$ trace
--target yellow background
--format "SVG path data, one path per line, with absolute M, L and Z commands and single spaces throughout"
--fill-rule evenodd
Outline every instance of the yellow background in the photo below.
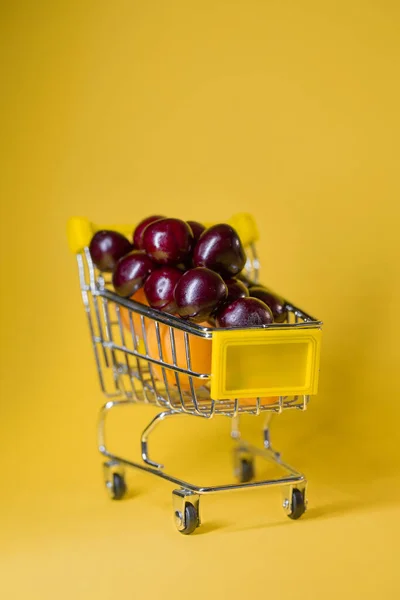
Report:
M 400 415 L 399 376 L 399 269 L 399 3 L 389 0 L 320 2 L 314 1 L 131 1 L 101 2 L 1 2 L 0 41 L 2 49 L 1 138 L 1 404 L 0 589 L 6 599 L 168 598 L 187 593 L 191 598 L 397 598 L 400 592 L 399 553 L 400 486 L 398 424 Z M 96 412 L 101 403 L 85 319 L 80 302 L 75 262 L 67 250 L 65 228 L 69 215 L 85 215 L 99 222 L 135 222 L 152 212 L 219 221 L 243 209 L 256 215 L 262 235 L 259 247 L 263 265 L 263 281 L 325 321 L 320 393 L 305 414 L 283 414 L 275 422 L 275 445 L 309 477 L 309 512 L 301 522 L 289 522 L 280 508 L 280 492 L 259 491 L 214 497 L 203 501 L 204 528 L 191 538 L 178 535 L 172 521 L 170 485 L 139 473 L 129 475 L 134 497 L 124 503 L 111 503 L 104 492 L 95 440 Z M 206 424 L 189 419 L 166 424 L 154 440 L 154 453 L 196 482 L 229 478 L 229 423 L 218 419 Z M 139 406 L 115 424 L 114 440 L 133 456 L 138 451 L 138 433 L 152 412 Z M 248 418 L 244 425 L 250 439 L 259 436 L 260 420 Z

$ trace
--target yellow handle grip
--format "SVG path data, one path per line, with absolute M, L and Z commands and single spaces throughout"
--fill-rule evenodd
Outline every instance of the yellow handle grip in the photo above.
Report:
M 111 225 L 113 226 L 95 225 L 86 218 L 78 217 L 74 217 L 69 219 L 67 226 L 67 234 L 70 251 L 76 254 L 82 252 L 85 247 L 89 245 L 92 237 L 97 231 L 104 229 L 110 229 L 121 233 L 131 240 L 133 231 L 135 227 L 134 225 Z M 249 213 L 238 213 L 227 221 L 237 231 L 242 242 L 245 247 L 256 241 L 259 237 L 257 227 L 254 219 Z

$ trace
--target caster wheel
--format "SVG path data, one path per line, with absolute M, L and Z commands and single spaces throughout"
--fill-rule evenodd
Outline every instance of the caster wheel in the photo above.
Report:
M 239 478 L 241 483 L 246 483 L 250 481 L 254 478 L 254 464 L 253 459 L 249 458 L 242 458 L 240 461 L 240 465 Z
M 295 520 L 300 518 L 304 513 L 306 509 L 305 496 L 305 492 L 300 491 L 300 490 L 295 488 L 292 492 L 291 510 L 288 514 L 288 518 Z
M 110 490 L 111 498 L 114 500 L 121 500 L 124 496 L 127 490 L 126 482 L 124 478 L 121 474 L 117 473 L 112 473 L 112 482 L 107 482 L 107 486 Z
M 178 511 L 175 514 L 176 520 L 178 525 L 178 529 L 180 533 L 185 535 L 189 535 L 194 532 L 198 525 L 198 516 L 197 511 L 194 505 L 190 503 L 186 503 L 185 506 L 183 518 Z

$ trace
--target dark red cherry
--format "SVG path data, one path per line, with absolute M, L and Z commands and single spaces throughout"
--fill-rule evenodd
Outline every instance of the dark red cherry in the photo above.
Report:
M 231 328 L 244 328 L 260 326 L 265 324 L 269 324 L 273 322 L 273 318 L 271 310 L 260 299 L 247 297 L 245 298 L 239 298 L 229 305 L 225 305 L 216 315 L 216 323 L 218 327 Z
M 93 262 L 99 270 L 109 272 L 113 270 L 120 258 L 128 253 L 132 250 L 132 245 L 126 237 L 115 231 L 103 230 L 97 232 L 93 237 L 90 243 L 89 248 L 90 254 Z
M 144 251 L 134 250 L 119 260 L 113 274 L 113 285 L 116 292 L 123 297 L 130 297 L 140 288 L 141 288 L 150 274 L 156 267 L 152 260 L 148 257 Z
M 172 314 L 176 314 L 176 305 L 174 297 L 174 291 L 177 283 L 182 276 L 182 271 L 172 266 L 163 266 L 152 272 L 147 279 L 144 285 L 144 289 L 146 297 L 151 307 L 159 309 Z
M 246 261 L 246 255 L 243 246 L 237 233 L 232 227 L 227 224 L 218 224 L 207 229 L 201 236 L 195 247 L 193 258 L 195 266 L 204 267 L 214 270 L 226 278 L 234 276 L 242 270 Z
M 239 298 L 249 297 L 249 292 L 245 284 L 241 281 L 235 278 L 231 279 L 225 280 L 225 284 L 227 285 L 228 290 L 228 294 L 226 302 L 228 304 L 232 303 L 235 300 Z
M 133 242 L 136 249 L 143 249 L 143 238 L 144 232 L 147 226 L 152 223 L 161 219 L 165 218 L 164 216 L 156 215 L 152 215 L 142 220 L 136 227 L 133 233 Z
M 247 272 L 243 271 L 236 276 L 240 281 L 244 283 L 247 288 L 254 286 L 257 286 L 257 283 L 250 279 L 246 273 Z
M 266 288 L 262 286 L 253 286 L 249 288 L 249 293 L 250 297 L 254 297 L 259 299 L 265 303 L 271 310 L 274 318 L 274 321 L 278 323 L 284 323 L 287 319 L 288 313 L 285 302 L 283 298 L 273 293 Z
M 193 234 L 195 242 L 197 242 L 201 235 L 206 229 L 205 226 L 200 223 L 196 221 L 187 221 L 188 225 L 191 227 Z
M 187 223 L 179 219 L 167 218 L 159 220 L 148 225 L 144 231 L 143 242 L 143 246 L 150 258 L 158 264 L 164 264 L 175 265 L 188 262 L 193 246 L 194 240 L 192 231 Z
M 181 317 L 199 322 L 206 321 L 227 297 L 227 288 L 222 278 L 216 273 L 206 268 L 194 268 L 184 273 L 178 282 L 175 289 L 175 299 L 178 313 Z

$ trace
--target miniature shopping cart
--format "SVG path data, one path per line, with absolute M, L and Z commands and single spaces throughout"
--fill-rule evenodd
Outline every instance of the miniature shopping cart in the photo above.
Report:
M 297 519 L 304 513 L 307 503 L 305 477 L 282 460 L 280 454 L 271 447 L 269 423 L 272 415 L 289 409 L 306 410 L 310 396 L 317 393 L 322 323 L 288 302 L 287 322 L 244 329 L 223 329 L 201 326 L 153 309 L 141 303 L 122 298 L 112 291 L 111 276 L 100 273 L 93 264 L 88 248 L 93 233 L 106 227 L 95 226 L 86 219 L 74 218 L 68 224 L 69 245 L 77 258 L 81 291 L 88 321 L 101 388 L 108 400 L 100 411 L 98 427 L 98 444 L 100 453 L 107 458 L 104 464 L 105 485 L 114 500 L 122 499 L 127 490 L 124 472 L 126 467 L 136 468 L 162 478 L 176 485 L 173 495 L 173 507 L 176 526 L 181 533 L 190 535 L 200 524 L 199 502 L 200 495 L 265 486 L 283 486 L 283 509 L 291 519 Z M 163 465 L 150 459 L 148 451 L 148 436 L 161 421 L 183 414 L 209 419 L 219 415 L 232 418 L 232 436 L 235 441 L 234 462 L 235 483 L 216 486 L 198 486 L 165 473 Z M 136 403 L 145 403 L 162 409 L 141 434 L 141 462 L 135 462 L 111 452 L 106 442 L 105 425 L 107 415 L 115 408 Z M 238 231 L 247 252 L 246 272 L 251 281 L 258 281 L 259 263 L 255 248 L 257 230 L 251 215 L 238 214 L 228 222 Z M 258 415 L 265 412 L 264 447 L 260 449 L 240 439 L 239 418 L 242 413 Z M 255 480 L 254 459 L 258 455 L 280 466 L 284 476 L 275 479 Z M 211 369 L 206 372 L 197 372 L 193 361 L 193 345 L 200 338 L 208 342 L 211 354 Z M 134 227 L 110 227 L 130 237 Z M 166 330 L 172 352 L 166 354 L 164 341 Z M 184 347 L 184 359 L 178 350 Z M 149 343 L 150 335 L 153 340 L 152 349 Z

